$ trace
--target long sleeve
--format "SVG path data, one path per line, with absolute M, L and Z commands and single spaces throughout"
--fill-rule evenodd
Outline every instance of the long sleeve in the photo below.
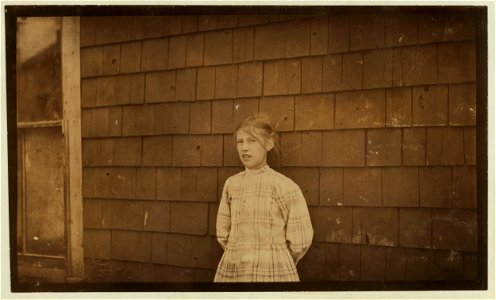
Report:
M 302 258 L 310 247 L 313 237 L 313 230 L 307 205 L 301 190 L 298 187 L 288 192 L 283 196 L 289 211 L 286 229 L 286 239 L 288 243 L 289 249 L 296 265 L 301 258 Z
M 227 189 L 229 182 L 229 178 L 225 183 L 223 190 L 221 199 L 217 215 L 216 225 L 216 229 L 217 239 L 224 250 L 227 245 L 229 235 L 231 227 L 231 215 L 230 208 L 229 197 Z

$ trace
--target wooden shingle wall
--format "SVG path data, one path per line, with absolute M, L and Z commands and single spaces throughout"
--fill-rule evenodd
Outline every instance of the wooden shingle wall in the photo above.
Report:
M 314 243 L 298 267 L 302 280 L 438 280 L 475 278 L 477 271 L 477 213 L 475 153 L 476 80 L 475 71 L 475 15 L 469 11 L 405 12 L 335 13 L 330 9 L 325 15 L 194 15 L 123 17 L 82 17 L 81 22 L 81 62 L 84 210 L 86 272 L 90 281 L 211 281 L 222 252 L 215 239 L 215 219 L 220 192 L 226 178 L 242 169 L 236 154 L 232 134 L 237 122 L 258 110 L 272 115 L 279 133 L 280 171 L 299 183 L 307 199 L 315 231 Z

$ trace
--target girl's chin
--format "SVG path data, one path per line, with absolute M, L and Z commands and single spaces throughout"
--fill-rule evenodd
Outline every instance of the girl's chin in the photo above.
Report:
M 259 169 L 265 166 L 267 164 L 260 164 L 256 165 L 243 162 L 244 167 L 248 169 L 255 170 Z

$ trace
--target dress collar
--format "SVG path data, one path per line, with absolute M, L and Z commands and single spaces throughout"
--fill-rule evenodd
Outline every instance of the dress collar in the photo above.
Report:
M 264 166 L 258 169 L 251 169 L 245 168 L 245 174 L 250 175 L 255 175 L 263 173 L 270 169 L 271 168 L 267 165 Z

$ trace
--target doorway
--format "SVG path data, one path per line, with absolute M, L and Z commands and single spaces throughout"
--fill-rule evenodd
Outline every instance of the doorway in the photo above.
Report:
M 84 278 L 83 264 L 84 265 L 82 240 L 81 149 L 79 75 L 79 18 L 53 17 L 29 17 L 17 19 L 16 79 L 17 101 L 17 176 L 18 180 L 17 219 L 17 270 L 19 282 L 56 282 L 79 281 Z

